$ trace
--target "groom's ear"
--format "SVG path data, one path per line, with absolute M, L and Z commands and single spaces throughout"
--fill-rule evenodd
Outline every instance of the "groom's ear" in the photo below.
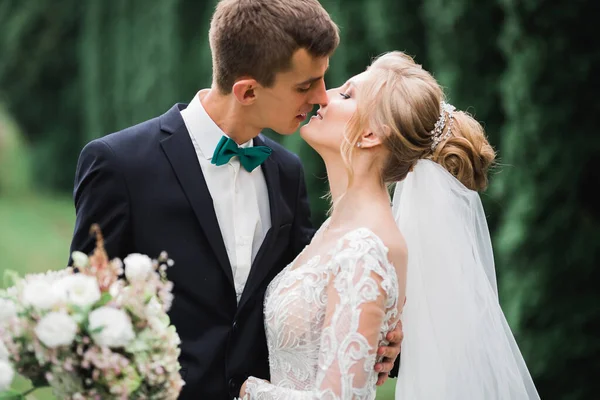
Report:
M 254 103 L 257 97 L 256 94 L 256 90 L 259 86 L 258 82 L 254 79 L 250 78 L 241 78 L 235 82 L 232 88 L 232 92 L 238 101 L 243 105 L 249 105 Z

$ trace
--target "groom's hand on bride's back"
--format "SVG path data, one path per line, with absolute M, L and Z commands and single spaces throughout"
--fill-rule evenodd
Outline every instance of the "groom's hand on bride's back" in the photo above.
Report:
M 379 374 L 377 385 L 380 386 L 388 379 L 390 372 L 394 369 L 394 365 L 400 352 L 401 344 L 404 335 L 402 329 L 402 324 L 400 320 L 395 329 L 387 334 L 386 338 L 390 345 L 379 347 L 377 354 L 384 357 L 381 362 L 375 364 L 375 369 Z M 393 377 L 397 376 L 397 370 Z

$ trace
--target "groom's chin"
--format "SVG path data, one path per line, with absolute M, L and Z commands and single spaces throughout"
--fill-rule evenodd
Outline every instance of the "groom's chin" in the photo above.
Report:
M 296 132 L 297 128 L 294 129 L 278 130 L 275 131 L 279 134 L 283 136 L 288 136 L 293 134 Z
M 296 124 L 290 124 L 290 126 L 286 127 L 270 128 L 274 131 L 280 135 L 287 136 L 291 135 L 298 131 L 299 126 L 300 128 L 300 123 Z

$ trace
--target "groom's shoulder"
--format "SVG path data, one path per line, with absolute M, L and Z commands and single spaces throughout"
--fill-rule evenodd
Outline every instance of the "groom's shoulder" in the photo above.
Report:
M 166 117 L 174 121 L 176 113 L 179 117 L 179 113 L 176 109 L 177 105 L 164 114 L 111 133 L 91 141 L 85 147 L 105 147 L 110 149 L 113 154 L 117 157 L 123 156 L 129 159 L 135 159 L 137 155 L 142 158 L 147 158 L 148 152 L 157 150 L 159 141 L 167 135 L 162 126 Z
M 151 140 L 154 137 L 161 135 L 160 121 L 160 117 L 156 117 L 137 124 L 112 133 L 107 134 L 100 139 L 113 148 L 124 148 L 135 147 L 139 148 L 140 145 Z

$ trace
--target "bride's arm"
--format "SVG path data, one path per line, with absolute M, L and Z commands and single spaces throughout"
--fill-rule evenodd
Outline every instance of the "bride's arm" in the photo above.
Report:
M 348 399 L 356 397 L 363 397 L 367 393 L 376 391 L 377 373 L 374 368 L 381 327 L 384 321 L 397 320 L 396 316 L 392 314 L 386 316 L 386 310 L 396 310 L 397 289 L 395 272 L 388 266 L 382 265 L 378 258 L 367 252 L 359 257 L 336 257 L 337 261 L 327 288 L 327 303 L 325 320 L 321 339 L 319 361 L 315 387 L 305 391 L 284 388 L 250 376 L 243 388 L 244 399 L 263 400 L 289 399 L 293 400 L 324 399 Z

